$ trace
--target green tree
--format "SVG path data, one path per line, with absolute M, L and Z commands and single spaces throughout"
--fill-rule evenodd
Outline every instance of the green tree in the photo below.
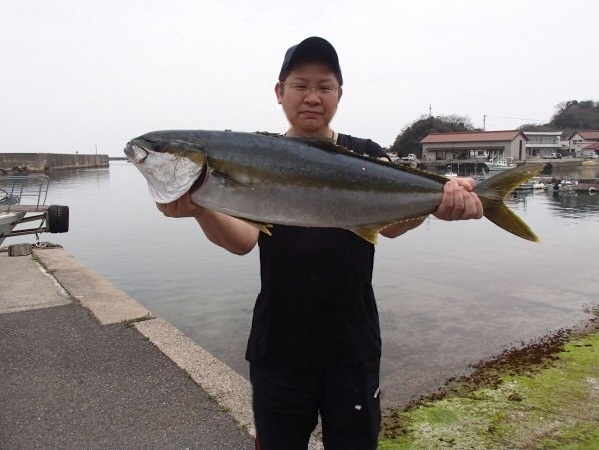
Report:
M 571 135 L 577 130 L 599 129 L 599 102 L 595 102 L 591 100 L 582 101 L 572 100 L 559 103 L 556 107 L 556 110 L 550 122 L 542 125 L 538 124 L 524 124 L 518 128 L 523 131 L 562 131 L 562 137 L 566 138 Z
M 581 101 L 571 100 L 560 103 L 556 106 L 557 110 L 553 116 L 550 123 L 555 129 L 562 130 L 580 130 L 599 129 L 599 103 L 591 100 Z
M 544 125 L 536 124 L 525 124 L 521 126 L 520 125 L 519 130 L 524 131 L 530 131 L 545 132 L 556 131 L 554 127 L 550 124 L 542 124 Z
M 403 128 L 400 134 L 398 135 L 390 149 L 391 152 L 396 153 L 401 157 L 412 153 L 421 159 L 422 151 L 420 141 L 430 133 L 442 133 L 453 132 L 474 131 L 476 130 L 468 117 L 456 115 L 448 115 L 446 116 L 423 116 L 411 124 Z

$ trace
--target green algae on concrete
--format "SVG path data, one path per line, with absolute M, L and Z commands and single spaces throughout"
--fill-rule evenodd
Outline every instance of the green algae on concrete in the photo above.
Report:
M 424 400 L 402 411 L 398 411 L 385 418 L 379 449 L 418 449 L 599 449 L 599 332 L 596 324 L 590 333 L 559 339 L 558 346 L 551 355 L 545 354 L 533 364 L 525 364 L 516 371 L 513 366 L 504 367 L 503 371 L 496 367 L 484 369 L 489 378 L 484 382 L 477 381 L 477 388 L 465 381 L 456 383 L 447 390 L 443 398 L 435 400 Z

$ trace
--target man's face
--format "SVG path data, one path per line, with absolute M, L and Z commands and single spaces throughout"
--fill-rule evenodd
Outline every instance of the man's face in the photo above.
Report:
M 311 135 L 329 137 L 329 124 L 336 112 L 341 94 L 341 89 L 333 71 L 326 64 L 317 62 L 304 62 L 296 65 L 284 81 L 284 85 L 277 83 L 275 90 L 279 102 L 282 106 L 294 134 L 301 135 Z

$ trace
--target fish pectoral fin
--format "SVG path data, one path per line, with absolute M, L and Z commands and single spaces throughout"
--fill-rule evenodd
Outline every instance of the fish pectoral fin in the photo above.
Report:
M 352 232 L 374 245 L 376 245 L 378 241 L 378 237 L 380 230 L 384 227 L 378 226 L 372 227 L 362 227 L 355 229 L 351 229 Z
M 237 217 L 238 219 L 243 221 L 256 228 L 260 231 L 270 236 L 272 235 L 271 231 L 268 229 L 273 227 L 273 225 L 271 224 L 264 223 L 250 220 L 245 218 Z
M 228 174 L 222 171 L 212 170 L 211 172 L 211 176 L 219 179 L 222 186 L 232 189 L 245 188 L 251 187 L 250 181 L 239 177 L 235 179 Z

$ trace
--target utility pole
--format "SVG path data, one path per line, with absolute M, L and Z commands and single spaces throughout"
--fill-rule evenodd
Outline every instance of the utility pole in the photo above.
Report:
M 483 120 L 483 131 L 487 130 L 486 129 L 486 115 L 484 115 Z
M 429 119 L 432 115 L 432 104 L 429 104 Z

